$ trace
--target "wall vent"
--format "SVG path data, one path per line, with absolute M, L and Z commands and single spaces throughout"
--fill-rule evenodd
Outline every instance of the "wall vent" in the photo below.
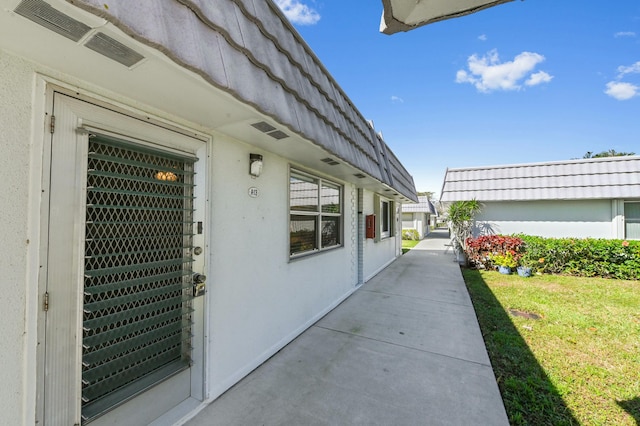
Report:
M 85 43 L 85 46 L 92 50 L 105 56 L 127 67 L 131 67 L 142 60 L 144 56 L 109 36 L 101 32 L 98 32 Z
M 62 13 L 41 0 L 23 0 L 14 11 L 18 14 L 52 31 L 76 42 L 86 35 L 92 29 L 89 26 Z

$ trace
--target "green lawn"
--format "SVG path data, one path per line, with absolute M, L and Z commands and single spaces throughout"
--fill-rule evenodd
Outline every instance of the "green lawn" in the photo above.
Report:
M 419 242 L 420 241 L 408 240 L 402 240 L 402 248 L 403 254 L 404 254 L 411 249 L 416 246 Z
M 640 282 L 545 275 L 526 278 L 494 272 L 463 269 L 463 274 L 472 299 L 511 424 L 518 425 L 640 425 Z M 535 314 L 539 319 L 527 318 L 528 314 Z

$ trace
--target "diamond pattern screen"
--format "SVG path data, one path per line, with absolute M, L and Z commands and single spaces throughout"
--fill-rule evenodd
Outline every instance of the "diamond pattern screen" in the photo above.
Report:
M 87 180 L 84 295 L 83 318 L 82 415 L 85 422 L 128 399 L 152 385 L 188 367 L 190 363 L 192 247 L 193 217 L 193 168 L 195 159 L 172 154 L 102 136 L 91 136 L 89 142 Z

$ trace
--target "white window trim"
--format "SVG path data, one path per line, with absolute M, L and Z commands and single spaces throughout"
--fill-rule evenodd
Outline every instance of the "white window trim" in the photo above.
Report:
M 376 242 L 396 236 L 396 222 L 398 215 L 396 208 L 397 204 L 391 199 L 385 198 L 375 193 L 374 198 L 374 214 L 376 217 L 376 237 L 374 241 Z M 387 222 L 387 230 L 383 231 L 384 227 L 383 218 L 383 203 L 387 204 L 388 213 Z
M 344 245 L 344 203 L 343 199 L 344 195 L 344 186 L 334 181 L 292 166 L 289 169 L 288 189 L 289 217 L 288 221 L 289 225 L 288 252 L 291 260 L 343 247 Z M 315 180 L 319 188 L 318 197 L 318 211 L 312 212 L 292 209 L 290 192 L 291 186 L 291 175 L 298 175 Z M 311 250 L 291 254 L 291 239 L 290 235 L 291 223 L 291 215 L 307 216 L 314 217 L 316 221 L 317 232 L 316 237 L 316 248 Z M 339 229 L 338 236 L 339 240 L 338 244 L 326 247 L 322 247 L 322 234 L 321 230 L 323 217 L 339 217 Z M 322 188 L 323 184 L 339 189 L 339 213 L 322 212 Z
M 626 239 L 637 240 L 640 238 L 632 238 L 627 236 L 627 226 L 628 220 L 626 216 L 626 205 L 629 204 L 640 204 L 640 200 L 627 201 L 625 200 L 622 204 L 622 224 L 622 230 L 623 238 Z
M 392 218 L 391 220 L 392 212 L 392 204 L 390 201 L 381 199 L 380 204 L 380 231 L 381 239 L 389 238 L 391 235 L 391 226 Z

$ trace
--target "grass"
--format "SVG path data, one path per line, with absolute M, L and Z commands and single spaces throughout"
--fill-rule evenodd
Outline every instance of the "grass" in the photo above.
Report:
M 404 254 L 417 245 L 420 241 L 414 240 L 402 240 L 402 250 L 403 254 Z
M 516 275 L 502 275 L 496 272 L 463 269 L 463 274 L 475 308 L 492 364 L 511 424 L 516 425 L 640 425 L 640 283 L 635 281 L 612 280 L 545 275 L 523 278 Z M 540 315 L 539 320 L 513 315 L 510 310 Z

